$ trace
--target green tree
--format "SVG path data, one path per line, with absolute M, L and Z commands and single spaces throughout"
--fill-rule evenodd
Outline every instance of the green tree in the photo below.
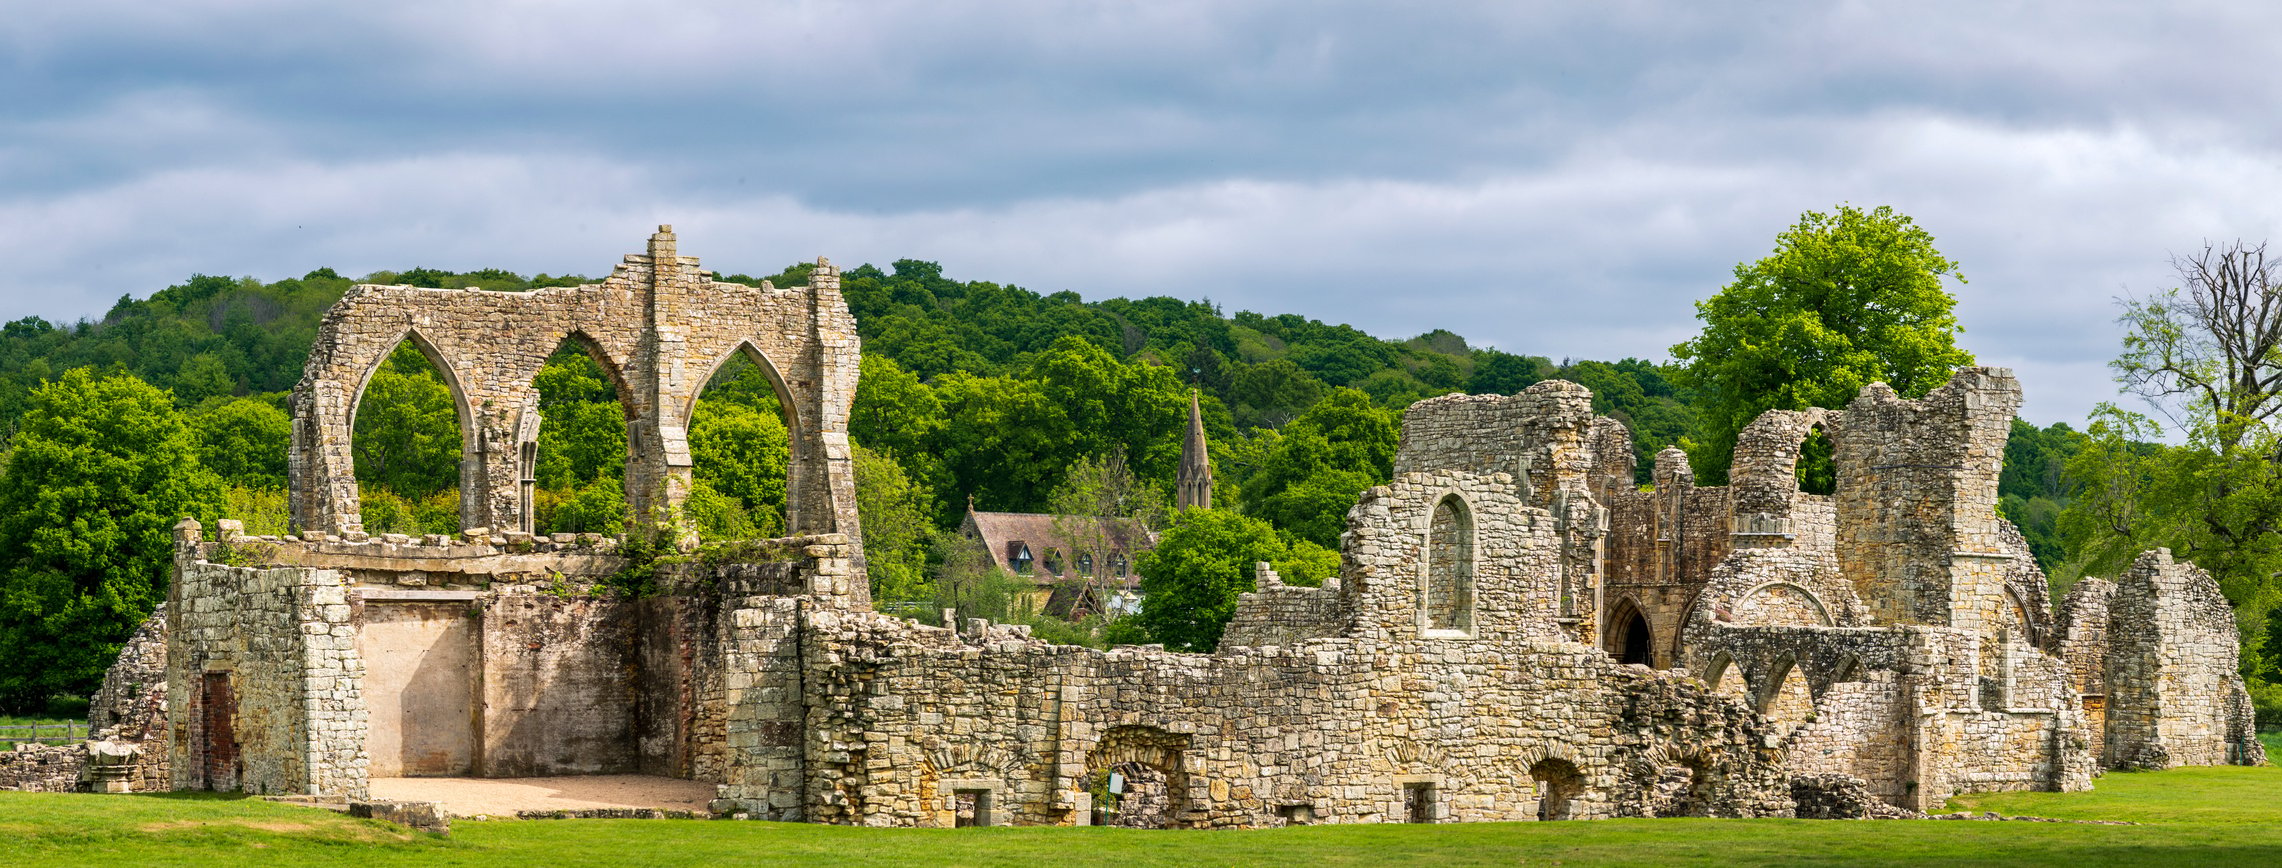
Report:
M 780 536 L 785 529 L 786 479 L 790 456 L 788 433 L 780 417 L 739 403 L 700 398 L 689 433 L 694 480 L 729 500 L 751 517 L 751 534 L 761 537 Z M 713 521 L 714 538 L 744 530 L 729 521 Z
M 2211 572 L 2235 610 L 2254 679 L 2282 658 L 2282 649 L 2266 645 L 2268 615 L 2282 605 L 2282 435 L 2275 422 L 2282 417 L 2282 263 L 2268 263 L 2264 246 L 2237 241 L 2173 260 L 2181 285 L 2150 297 L 2123 300 L 2124 350 L 2111 365 L 2124 389 L 2147 399 L 2167 421 L 2176 445 L 2154 443 L 2163 432 L 2152 419 L 2103 407 L 2093 423 L 2089 443 L 2065 465 L 2077 496 L 2059 518 L 2060 530 L 2086 572 L 2120 569 L 2135 552 L 2161 546 Z
M 1335 547 L 1347 512 L 1365 488 L 1391 480 L 1393 459 L 1400 438 L 1397 413 L 1378 406 L 1358 389 L 1338 389 L 1282 429 L 1274 450 L 1265 456 L 1244 484 L 1243 499 L 1248 514 L 1268 519 L 1285 530 L 1326 547 Z
M 1294 559 L 1293 548 L 1266 522 L 1225 510 L 1195 508 L 1176 515 L 1154 549 L 1137 558 L 1143 596 L 1141 610 L 1134 618 L 1149 637 L 1177 650 L 1213 651 L 1234 612 L 1238 595 L 1255 589 L 1254 564 L 1265 561 L 1278 566 L 1295 562 L 1300 570 L 1285 577 L 1295 584 L 1320 583 L 1325 562 L 1323 550 L 1311 547 Z
M 999 377 L 978 377 L 955 373 L 942 376 L 935 385 L 949 423 L 934 439 L 934 453 L 942 459 L 953 491 L 973 496 L 984 509 L 1038 512 L 1070 461 L 1080 455 L 1079 438 L 1067 414 L 1032 381 Z
M 272 402 L 247 396 L 212 404 L 189 413 L 188 421 L 197 436 L 200 463 L 232 485 L 255 489 L 281 489 L 286 486 L 287 454 L 290 450 L 291 418 Z
M 1279 428 L 1320 400 L 1328 389 L 1321 380 L 1288 360 L 1275 359 L 1258 364 L 1246 366 L 1232 378 L 1229 399 L 1239 427 Z
M 579 490 L 597 479 L 621 479 L 628 452 L 625 410 L 608 376 L 585 350 L 568 341 L 551 356 L 532 381 L 538 396 L 542 423 L 538 432 L 536 482 L 540 488 L 561 491 Z
M 854 446 L 855 489 L 873 597 L 875 601 L 906 601 L 927 599 L 932 591 L 927 584 L 927 568 L 934 531 L 932 521 L 936 508 L 931 492 L 909 476 L 891 454 L 874 451 L 859 443 Z
M 896 457 L 916 480 L 933 485 L 942 467 L 934 458 L 928 444 L 944 426 L 943 403 L 929 386 L 885 356 L 870 353 L 863 357 L 857 390 L 850 412 L 849 433 L 853 441 Z
M 167 394 L 126 373 L 98 377 L 81 368 L 33 391 L 0 475 L 0 552 L 6 553 L 6 572 L 0 580 L 0 711 L 34 711 L 57 693 L 92 693 L 128 635 L 165 596 L 173 549 L 171 527 L 183 517 L 214 518 L 225 498 L 223 483 L 197 463 L 198 440 Z
M 1932 236 L 1908 218 L 1884 206 L 1868 211 L 1841 204 L 1834 213 L 1807 212 L 1796 225 L 1782 233 L 1771 256 L 1736 267 L 1734 281 L 1695 307 L 1704 329 L 1697 337 L 1673 347 L 1681 384 L 1695 391 L 1701 429 L 1691 458 L 1702 484 L 1724 484 L 1738 432 L 1767 410 L 1843 406 L 1870 382 L 1884 382 L 1907 397 L 1918 397 L 1946 382 L 1955 369 L 1972 363 L 1972 356 L 1955 345 L 1958 326 L 1945 280 L 1964 281 L 1955 264 L 1934 249 Z

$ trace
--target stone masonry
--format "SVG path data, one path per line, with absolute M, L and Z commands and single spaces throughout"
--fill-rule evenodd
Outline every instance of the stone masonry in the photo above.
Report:
M 2255 761 L 2230 625 L 2207 575 L 2153 555 L 2117 582 L 2087 581 L 2055 617 L 2019 536 L 1994 515 L 1995 473 L 2019 387 L 2005 371 L 1975 368 L 1915 402 L 1873 385 L 1847 409 L 1771 413 L 1744 433 L 1729 486 L 1697 486 L 1678 452 L 1657 455 L 1652 490 L 1634 489 L 1630 433 L 1592 412 L 1589 392 L 1557 380 L 1508 396 L 1443 396 L 1408 410 L 1391 483 L 1365 491 L 1348 515 L 1339 575 L 1316 588 L 1286 585 L 1266 563 L 1213 654 L 1059 646 L 981 619 L 935 628 L 871 610 L 845 441 L 859 348 L 828 265 L 804 288 L 717 284 L 662 231 L 600 285 L 516 294 L 360 286 L 330 314 L 295 399 L 294 534 L 249 538 L 236 521 L 179 526 L 176 581 L 164 620 L 164 739 L 148 742 L 172 788 L 363 797 L 374 777 L 641 773 L 716 783 L 718 811 L 771 819 L 888 826 L 1090 823 L 1111 771 L 1137 786 L 1105 822 L 1192 828 L 1331 822 L 1431 822 L 1657 816 L 1785 816 L 1894 815 L 1966 789 L 2082 789 L 2101 766 Z M 759 355 L 794 421 L 793 538 L 699 547 L 659 560 L 614 538 L 530 535 L 520 492 L 533 425 L 530 373 L 568 335 L 590 348 L 629 398 L 629 499 L 668 518 L 688 478 L 683 426 L 695 390 L 730 353 Z M 364 377 L 407 338 L 445 369 L 467 425 L 463 535 L 370 537 L 360 529 L 347 436 Z M 1798 491 L 1799 444 L 1818 428 L 1834 443 L 1839 483 L 1833 496 Z M 623 593 L 630 574 L 655 592 Z

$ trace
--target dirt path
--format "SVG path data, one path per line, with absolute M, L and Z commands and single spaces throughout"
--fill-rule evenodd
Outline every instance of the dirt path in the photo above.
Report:
M 485 816 L 510 817 L 523 810 L 572 810 L 606 808 L 653 808 L 671 810 L 704 811 L 717 792 L 715 784 L 671 778 L 635 775 L 586 776 L 494 779 L 452 778 L 383 778 L 370 781 L 370 794 L 375 799 L 441 802 L 447 814 L 457 817 Z

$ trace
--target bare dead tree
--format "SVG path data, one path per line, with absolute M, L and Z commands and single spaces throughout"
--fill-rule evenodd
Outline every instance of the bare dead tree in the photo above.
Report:
M 2125 352 L 2112 363 L 2125 390 L 2146 397 L 2181 430 L 2206 434 L 2222 454 L 2233 455 L 2248 437 L 2270 425 L 2282 408 L 2282 262 L 2269 262 L 2265 243 L 2251 244 L 2238 240 L 2225 245 L 2206 244 L 2198 255 L 2171 260 L 2183 284 L 2147 299 L 2122 299 Z

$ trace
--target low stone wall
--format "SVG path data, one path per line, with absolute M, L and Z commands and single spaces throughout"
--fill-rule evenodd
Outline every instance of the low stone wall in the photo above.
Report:
M 77 792 L 88 759 L 88 751 L 84 744 L 60 746 L 19 743 L 14 750 L 0 752 L 0 789 L 31 792 Z

